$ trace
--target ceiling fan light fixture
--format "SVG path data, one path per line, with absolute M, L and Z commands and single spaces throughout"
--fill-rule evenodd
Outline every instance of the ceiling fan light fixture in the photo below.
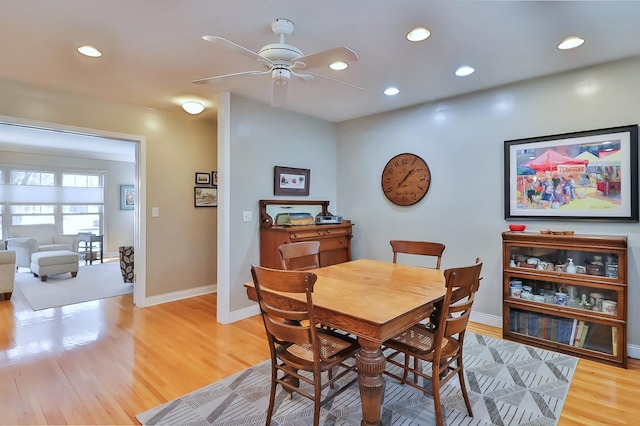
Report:
M 394 87 L 389 87 L 385 89 L 383 93 L 388 96 L 393 96 L 397 95 L 400 91 L 398 88 Z
M 187 101 L 182 104 L 182 108 L 188 113 L 194 115 L 200 114 L 204 109 L 204 105 L 202 103 L 195 101 Z
M 465 65 L 460 67 L 455 71 L 455 75 L 461 77 L 469 76 L 475 72 L 475 68 Z
M 82 55 L 94 58 L 100 57 L 102 56 L 102 52 L 96 48 L 92 46 L 88 45 L 84 45 L 79 47 L 78 46 L 77 51 Z
M 338 71 L 345 70 L 347 67 L 348 69 L 348 64 L 346 62 L 342 61 L 338 61 L 331 63 L 329 66 L 330 69 Z
M 567 50 L 575 48 L 581 46 L 585 41 L 583 38 L 575 36 L 571 36 L 566 38 L 557 46 L 558 49 L 563 50 Z
M 430 30 L 425 27 L 416 27 L 407 33 L 406 37 L 409 41 L 413 42 L 417 42 L 425 40 L 430 37 L 431 33 Z

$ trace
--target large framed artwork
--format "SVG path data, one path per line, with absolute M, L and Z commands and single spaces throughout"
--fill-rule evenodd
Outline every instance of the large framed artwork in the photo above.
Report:
M 638 125 L 631 125 L 611 128 L 504 141 L 504 185 L 505 219 L 589 220 L 629 222 L 638 222 Z
M 309 194 L 310 169 L 292 168 L 290 167 L 274 166 L 274 195 L 291 195 L 308 196 Z

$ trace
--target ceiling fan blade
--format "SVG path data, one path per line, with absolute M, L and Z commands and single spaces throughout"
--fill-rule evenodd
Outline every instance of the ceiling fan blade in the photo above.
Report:
M 304 56 L 301 57 L 295 60 L 294 68 L 305 69 L 327 66 L 332 63 L 337 61 L 350 62 L 358 61 L 359 59 L 357 54 L 352 50 L 343 46 Z M 297 65 L 300 63 L 304 64 L 305 66 Z
M 291 75 L 292 75 L 304 81 L 310 81 L 314 79 L 314 76 L 308 73 L 304 74 L 296 72 L 292 70 L 290 70 Z
M 328 77 L 324 75 L 312 72 L 308 72 L 308 74 L 313 75 L 311 76 L 322 78 L 328 80 L 348 86 L 359 90 L 363 91 L 366 90 L 362 87 L 349 83 L 329 77 Z
M 270 74 L 271 73 L 270 69 L 265 71 L 247 71 L 221 75 L 215 76 L 194 80 L 191 82 L 197 84 L 201 84 L 209 82 L 213 80 L 221 79 L 229 77 L 243 76 L 258 75 Z
M 242 54 L 255 60 L 266 63 L 270 65 L 272 64 L 271 61 L 259 55 L 260 54 L 224 38 L 217 36 L 204 35 L 206 36 L 202 36 L 202 40 L 208 41 L 215 44 L 220 44 L 228 49 Z
M 288 80 L 280 79 L 274 79 L 272 83 L 272 88 L 271 107 L 284 107 L 287 105 L 288 85 Z

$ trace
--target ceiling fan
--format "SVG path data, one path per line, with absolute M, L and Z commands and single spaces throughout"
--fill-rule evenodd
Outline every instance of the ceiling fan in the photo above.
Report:
M 265 45 L 257 53 L 222 37 L 206 35 L 201 38 L 212 43 L 219 43 L 235 52 L 242 54 L 256 60 L 263 65 L 263 70 L 252 70 L 214 76 L 195 80 L 192 82 L 198 84 L 231 77 L 261 75 L 270 74 L 272 79 L 272 88 L 271 105 L 277 107 L 285 106 L 287 102 L 288 83 L 292 76 L 305 81 L 312 80 L 317 77 L 352 87 L 361 90 L 365 90 L 361 87 L 307 70 L 338 62 L 348 63 L 358 61 L 358 56 L 354 51 L 346 47 L 339 47 L 304 56 L 300 49 L 285 43 L 285 35 L 289 35 L 293 32 L 294 26 L 293 22 L 287 19 L 279 18 L 272 21 L 271 26 L 272 30 L 279 38 L 279 42 Z

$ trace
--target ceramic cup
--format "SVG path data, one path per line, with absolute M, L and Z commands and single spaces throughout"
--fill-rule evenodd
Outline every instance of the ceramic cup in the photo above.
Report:
M 543 295 L 534 295 L 532 300 L 540 303 L 544 303 L 545 301 L 545 296 Z
M 567 293 L 557 292 L 555 294 L 555 303 L 558 305 L 566 306 L 567 304 Z
M 515 281 L 510 281 L 510 293 L 511 297 L 517 298 L 521 298 L 522 290 L 522 281 L 517 281 L 513 280 Z
M 607 314 L 613 315 L 617 315 L 617 303 L 616 301 L 608 300 L 602 300 L 601 305 L 602 303 L 602 311 Z

